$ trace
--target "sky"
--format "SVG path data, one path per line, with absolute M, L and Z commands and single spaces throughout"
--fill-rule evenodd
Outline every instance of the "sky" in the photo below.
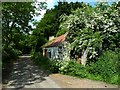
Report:
M 47 3 L 47 9 L 55 8 L 54 7 L 56 4 L 57 6 L 57 3 L 59 0 L 36 0 L 40 2 L 42 1 L 46 1 Z M 64 1 L 71 2 L 77 2 L 75 1 L 82 2 L 86 2 L 90 3 L 90 5 L 94 6 L 95 0 L 66 0 Z M 46 11 L 47 10 L 43 10 L 39 12 L 41 13 L 41 15 L 37 17 L 34 17 L 38 22 L 44 15 Z M 62 1 L 64 0 L 61 0 Z

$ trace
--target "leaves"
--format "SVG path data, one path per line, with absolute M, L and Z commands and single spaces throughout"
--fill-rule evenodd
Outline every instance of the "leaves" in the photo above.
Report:
M 37 7 L 33 5 L 36 2 L 19 2 L 21 3 L 15 2 L 3 2 L 2 5 L 2 37 L 3 35 L 2 40 L 3 51 L 4 50 L 6 50 L 7 53 L 9 51 L 7 51 L 9 48 L 13 50 L 13 52 L 19 50 L 23 52 L 21 53 L 29 53 L 31 48 L 29 43 L 30 43 L 29 41 L 30 37 L 29 32 L 33 31 L 32 30 L 32 27 L 28 24 L 33 21 L 33 16 L 37 15 L 36 14 L 35 10 L 36 12 Z M 11 54 L 10 52 L 9 54 Z
M 65 21 L 61 23 L 60 28 L 63 29 L 69 30 L 69 33 L 67 38 L 71 45 L 71 50 L 75 49 L 74 50 L 74 52 L 78 53 L 78 54 L 82 52 L 82 50 L 86 49 L 87 51 L 87 55 L 88 59 L 96 58 L 103 50 L 112 49 L 110 50 L 115 50 L 115 48 L 119 48 L 118 43 L 119 45 L 118 36 L 120 36 L 120 32 L 118 24 L 119 22 L 120 17 L 117 16 L 119 16 L 118 12 L 119 10 L 114 6 L 117 6 L 117 3 L 111 4 L 113 5 L 109 5 L 106 3 L 99 3 L 95 6 L 97 7 L 91 7 L 88 5 L 84 5 L 84 8 L 79 8 L 71 12 L 73 13 L 68 16 L 64 16 L 62 17 L 67 19 Z

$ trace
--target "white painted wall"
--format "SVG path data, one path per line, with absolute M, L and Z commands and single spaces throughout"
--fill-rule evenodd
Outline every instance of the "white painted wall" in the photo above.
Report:
M 51 52 L 51 59 L 57 59 L 58 57 L 58 53 L 59 55 L 58 51 L 58 47 L 51 47 L 47 48 L 47 50 L 48 53 Z M 50 58 L 49 54 L 48 57 Z
M 63 60 L 64 55 L 63 57 L 64 53 L 63 55 L 64 51 L 63 44 L 58 45 L 60 46 L 52 47 L 46 48 L 48 53 L 51 52 L 51 59 L 54 59 L 52 60 L 56 59 Z M 62 48 L 61 49 L 58 47 L 61 46 Z M 49 55 L 48 56 L 50 59 Z

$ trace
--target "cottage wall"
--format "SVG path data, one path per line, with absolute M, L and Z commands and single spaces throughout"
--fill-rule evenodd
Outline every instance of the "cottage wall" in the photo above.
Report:
M 69 55 L 66 55 L 70 52 L 66 52 L 67 50 L 64 46 L 65 46 L 66 42 L 65 44 L 66 41 L 65 41 L 67 33 L 66 33 L 62 35 L 58 37 L 57 37 L 52 41 L 48 43 L 45 45 L 43 46 L 45 47 L 43 50 L 43 56 L 45 54 L 45 55 L 52 59 L 58 59 L 60 60 L 67 59 L 63 57 L 69 57 Z M 47 54 L 46 55 L 45 53 L 45 49 L 47 50 Z M 70 50 L 68 50 L 68 51 L 69 51 Z
M 48 58 L 53 59 L 58 58 L 58 47 L 50 47 L 45 49 L 47 49 L 47 50 L 48 56 L 47 54 Z
M 43 50 L 47 49 L 45 50 L 47 50 L 47 55 L 45 55 L 49 58 L 55 60 L 53 59 L 63 60 L 66 55 L 65 56 L 66 52 L 64 51 L 66 51 L 64 47 L 64 44 L 59 44 L 58 46 L 52 47 L 48 47 Z

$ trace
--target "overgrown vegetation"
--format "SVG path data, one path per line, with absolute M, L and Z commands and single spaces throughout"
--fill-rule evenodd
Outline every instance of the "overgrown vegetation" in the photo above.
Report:
M 50 9 L 47 9 L 45 15 L 44 13 L 44 17 L 40 20 L 41 21 L 35 22 L 36 27 L 37 28 L 33 29 L 30 40 L 29 44 L 30 42 L 32 49 L 35 49 L 37 53 L 38 51 L 42 52 L 42 50 L 41 46 L 45 44 L 48 40 L 50 35 L 51 36 L 58 36 L 65 33 L 67 31 L 65 30 L 59 30 L 59 26 L 61 23 L 61 15 L 66 14 L 64 15 L 68 15 L 71 14 L 71 10 L 74 10 L 78 8 L 78 7 L 80 8 L 84 7 L 81 5 L 84 3 L 80 2 L 74 2 L 76 3 L 70 2 L 72 3 L 64 2 L 58 2 L 58 5 L 55 5 L 54 8 Z
M 30 23 L 34 22 L 34 21 L 33 17 L 37 15 L 36 11 L 39 7 L 39 10 L 43 9 L 44 4 L 45 4 L 44 2 L 40 3 L 32 2 L 19 2 L 21 3 L 15 2 L 3 2 L 2 5 L 2 36 L 2 64 L 3 76 L 10 74 L 6 72 L 9 70 L 8 69 L 12 70 L 12 68 L 13 62 L 17 59 L 19 55 L 24 54 L 29 54 L 31 50 L 32 49 L 30 45 L 31 45 L 29 40 L 31 37 L 30 38 L 30 33 L 32 30 L 32 26 L 28 23 L 32 22 Z M 38 8 L 34 5 L 39 3 Z
M 88 68 L 89 73 L 98 77 L 98 76 L 102 78 L 98 78 L 106 82 L 108 82 L 118 84 L 118 80 L 119 80 L 118 76 L 119 74 L 118 70 L 119 70 L 118 66 L 119 56 L 120 53 L 111 51 L 107 51 L 103 53 L 102 54 L 98 59 L 98 60 L 94 65 L 94 63 L 89 66 L 91 68 Z M 89 77 L 92 78 L 94 77 Z
M 70 61 L 68 65 L 61 70 L 60 69 L 60 73 L 66 74 L 69 75 L 76 76 L 80 78 L 87 78 L 95 80 L 99 80 L 107 82 L 107 83 L 118 84 L 119 78 L 118 67 L 118 63 L 119 57 L 118 59 L 119 54 L 116 52 L 108 51 L 104 53 L 99 57 L 97 62 L 96 63 L 92 63 L 89 65 L 83 66 L 73 61 Z
M 65 20 L 61 23 L 60 28 L 61 26 L 61 30 L 64 29 L 68 30 L 69 33 L 67 39 L 71 45 L 69 48 L 74 51 L 74 53 L 80 56 L 81 58 L 83 50 L 84 51 L 86 51 L 88 61 L 94 60 L 95 63 L 95 61 L 99 56 L 100 55 L 105 51 L 110 50 L 114 51 L 119 48 L 120 41 L 119 40 L 120 34 L 120 30 L 118 22 L 119 24 L 120 22 L 119 11 L 120 3 L 113 3 L 112 5 L 108 5 L 108 3 L 103 3 L 98 3 L 94 8 L 87 5 L 84 5 L 84 8 L 79 8 L 74 11 L 70 15 L 66 16 L 64 15 L 62 18 Z
M 118 76 L 119 73 L 118 72 L 119 68 L 118 65 L 120 61 L 119 60 L 119 55 L 120 53 L 119 48 L 120 41 L 119 43 L 120 32 L 119 27 L 120 21 L 119 12 L 120 2 L 116 3 L 112 3 L 114 4 L 110 5 L 107 3 L 99 3 L 94 7 L 92 7 L 86 4 L 82 3 L 81 4 L 80 3 L 81 7 L 75 9 L 71 9 L 71 13 L 68 14 L 66 13 L 61 14 L 60 18 L 59 21 L 60 19 L 59 25 L 60 23 L 59 29 L 57 33 L 57 35 L 60 35 L 66 32 L 68 32 L 67 40 L 70 44 L 70 50 L 74 51 L 73 54 L 73 55 L 78 54 L 76 55 L 82 56 L 82 52 L 86 50 L 87 54 L 87 62 L 86 66 L 76 63 L 76 61 L 74 60 L 58 60 L 48 60 L 50 61 L 48 66 L 52 72 L 56 73 L 57 72 L 64 74 L 75 76 L 82 78 L 86 78 L 104 81 L 108 83 L 117 84 L 118 84 L 119 79 Z
M 105 52 L 97 59 L 96 63 L 92 63 L 89 65 L 84 66 L 80 64 L 79 64 L 74 60 L 51 60 L 46 57 L 45 57 L 41 55 L 39 54 L 41 53 L 36 53 L 32 54 L 32 59 L 34 62 L 36 64 L 44 69 L 48 70 L 52 73 L 59 73 L 67 75 L 75 76 L 79 78 L 86 78 L 95 80 L 99 80 L 104 81 L 108 83 L 114 84 L 118 84 L 119 80 L 119 76 L 117 75 L 119 75 L 118 68 L 119 54 L 120 53 L 111 51 L 107 51 Z
M 99 3 L 94 7 L 91 6 L 87 4 L 80 2 L 73 3 L 63 2 L 59 2 L 57 6 L 50 10 L 47 10 L 44 16 L 39 22 L 35 22 L 37 26 L 33 31 L 32 27 L 29 24 L 29 22 L 34 22 L 33 18 L 36 13 L 35 11 L 36 7 L 34 7 L 33 3 L 29 2 L 25 3 L 12 3 L 8 2 L 10 3 L 3 3 L 2 14 L 3 12 L 2 25 L 2 34 L 3 38 L 2 39 L 2 43 L 3 67 L 7 67 L 8 63 L 18 58 L 18 55 L 29 53 L 32 49 L 32 54 L 31 52 L 33 62 L 39 66 L 50 71 L 54 73 L 60 73 L 75 76 L 82 78 L 88 78 L 97 80 L 101 80 L 106 82 L 114 84 L 118 84 L 119 79 L 118 76 L 118 72 L 119 68 L 118 65 L 120 61 L 119 57 L 120 55 L 120 43 L 119 39 L 120 35 L 120 15 L 119 17 L 120 9 L 120 2 L 112 3 L 114 4 L 110 5 L 106 3 Z M 74 60 L 50 60 L 46 57 L 42 56 L 42 48 L 41 46 L 46 43 L 50 35 L 51 36 L 58 36 L 65 33 L 66 32 L 68 32 L 67 40 L 70 44 L 70 46 L 67 50 L 73 51 L 72 55 L 77 55 L 81 57 L 83 51 L 86 51 L 87 57 L 87 62 L 86 66 L 83 66 L 79 64 Z M 40 8 L 44 6 L 44 2 L 40 4 Z M 30 35 L 29 32 L 33 32 Z
M 38 52 L 32 51 L 31 56 L 31 58 L 36 65 L 40 66 L 40 68 L 45 69 L 49 69 L 50 67 L 50 61 L 47 57 L 43 56 Z
M 119 47 L 120 42 L 119 39 L 120 35 L 119 20 L 120 20 L 119 13 L 120 2 L 116 3 L 111 4 L 113 5 L 108 5 L 108 3 L 104 2 L 102 3 L 98 3 L 94 8 L 87 5 L 84 5 L 84 8 L 79 8 L 72 12 L 73 13 L 67 16 L 63 15 L 63 21 L 60 26 L 61 28 L 61 30 L 64 29 L 68 30 L 69 33 L 67 39 L 71 45 L 69 48 L 74 51 L 73 54 L 77 54 L 78 56 L 82 57 L 82 52 L 85 51 L 86 51 L 87 57 L 87 61 L 88 69 L 90 76 L 87 76 L 91 78 L 95 77 L 94 79 L 98 79 L 97 78 L 104 81 L 112 83 L 118 83 L 118 62 L 119 60 L 118 55 L 120 54 Z M 93 73 L 90 74 L 90 71 L 91 72 Z

